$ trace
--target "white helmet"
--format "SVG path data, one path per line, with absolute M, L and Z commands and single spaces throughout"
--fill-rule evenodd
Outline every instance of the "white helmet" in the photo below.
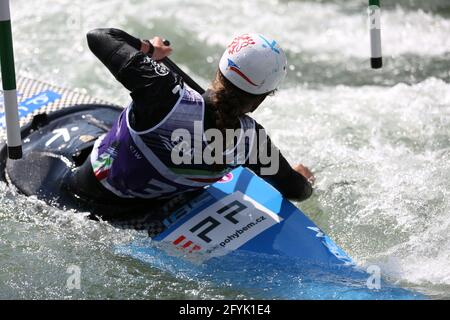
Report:
M 220 70 L 226 79 L 227 79 L 237 87 L 246 92 L 257 95 L 267 93 L 276 89 L 287 73 L 287 59 L 284 52 L 274 39 L 267 38 L 260 34 L 245 34 L 235 37 L 222 56 L 219 65 Z

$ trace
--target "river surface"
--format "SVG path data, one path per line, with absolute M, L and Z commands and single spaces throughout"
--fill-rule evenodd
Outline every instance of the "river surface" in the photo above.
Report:
M 317 181 L 313 197 L 298 206 L 361 266 L 379 265 L 385 277 L 397 284 L 423 293 L 436 300 L 450 297 L 450 1 L 383 1 L 381 18 L 384 65 L 382 70 L 370 70 L 367 19 L 367 1 L 242 1 L 170 0 L 162 1 L 112 0 L 104 1 L 58 0 L 12 0 L 12 13 L 17 74 L 79 90 L 114 103 L 125 104 L 129 98 L 128 94 L 88 50 L 85 37 L 86 31 L 98 27 L 118 27 L 144 39 L 158 35 L 171 40 L 174 50 L 172 58 L 204 87 L 212 77 L 223 50 L 236 33 L 257 32 L 274 37 L 287 52 L 289 63 L 288 77 L 276 95 L 268 99 L 253 116 L 268 129 L 274 141 L 291 163 L 302 162 L 314 171 Z M 142 236 L 133 231 L 118 230 L 105 223 L 90 221 L 69 211 L 56 210 L 35 199 L 24 197 L 0 183 L 0 298 L 44 298 L 55 299 L 88 298 L 150 299 L 161 298 L 212 299 L 257 298 L 258 294 L 241 288 L 225 287 L 206 281 L 178 276 L 149 267 L 115 251 L 116 246 Z M 68 276 L 67 269 L 73 265 L 81 267 L 81 290 L 69 290 L 66 286 Z

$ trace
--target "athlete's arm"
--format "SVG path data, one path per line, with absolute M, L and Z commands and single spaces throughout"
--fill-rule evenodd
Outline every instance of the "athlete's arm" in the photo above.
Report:
M 161 38 L 155 38 L 154 46 L 138 39 L 121 30 L 112 28 L 94 29 L 87 34 L 87 40 L 90 49 L 122 85 L 130 91 L 133 103 L 130 115 L 131 126 L 138 131 L 149 129 L 161 121 L 171 110 L 178 100 L 180 92 L 173 89 L 178 85 L 183 86 L 182 79 L 157 63 L 155 59 L 162 59 L 170 53 L 171 49 L 163 45 Z M 151 58 L 147 53 L 152 54 Z
M 261 135 L 257 134 L 257 143 L 252 147 L 257 148 L 256 154 L 258 155 L 256 163 L 252 163 L 251 158 L 249 158 L 244 166 L 247 167 L 253 171 L 259 176 L 271 184 L 286 197 L 292 199 L 302 201 L 307 199 L 312 195 L 313 189 L 311 183 L 308 181 L 314 181 L 312 174 L 307 168 L 301 165 L 298 165 L 293 168 L 272 142 L 270 138 L 267 134 Z M 261 160 L 261 155 L 270 155 L 271 160 L 271 164 L 263 164 Z M 257 124 L 256 127 L 257 133 L 262 132 L 259 130 L 265 130 L 261 125 Z M 273 170 L 266 170 L 273 165 Z M 279 162 L 277 167 L 274 162 Z M 260 141 L 262 137 L 264 141 Z

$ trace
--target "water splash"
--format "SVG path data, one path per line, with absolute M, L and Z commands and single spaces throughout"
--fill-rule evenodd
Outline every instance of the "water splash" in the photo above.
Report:
M 369 70 L 365 3 L 355 0 L 345 2 L 337 1 L 242 1 L 214 2 L 203 0 L 170 0 L 162 2 L 128 1 L 91 1 L 88 6 L 80 0 L 34 1 L 16 0 L 11 3 L 18 73 L 80 90 L 116 103 L 125 103 L 130 97 L 87 49 L 85 34 L 91 28 L 116 26 L 144 38 L 159 34 L 171 40 L 175 47 L 174 58 L 205 87 L 212 76 L 224 46 L 234 34 L 251 30 L 269 34 L 278 40 L 287 51 L 290 63 L 288 78 L 282 89 L 256 113 L 257 119 L 270 130 L 276 143 L 291 161 L 301 161 L 312 166 L 319 180 L 313 198 L 299 205 L 343 248 L 362 266 L 377 263 L 386 275 L 401 284 L 416 287 L 436 298 L 450 297 L 449 251 L 449 192 L 450 38 L 450 12 L 447 0 L 422 1 L 406 0 L 383 4 L 382 33 L 385 68 L 377 72 Z M 113 247 L 139 235 L 87 220 L 83 216 L 56 210 L 36 200 L 22 198 L 0 183 L 0 266 L 4 271 L 0 277 L 0 297 L 28 297 L 57 298 L 71 297 L 148 298 L 224 298 L 249 297 L 253 295 L 234 288 L 217 288 L 213 284 L 192 279 L 179 279 L 113 253 Z M 80 263 L 86 275 L 82 292 L 68 292 L 65 287 L 67 264 Z

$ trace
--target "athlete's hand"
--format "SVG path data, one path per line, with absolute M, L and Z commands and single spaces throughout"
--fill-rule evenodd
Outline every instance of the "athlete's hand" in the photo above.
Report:
M 292 167 L 297 172 L 303 176 L 313 185 L 315 181 L 315 178 L 313 174 L 310 170 L 310 169 L 301 164 L 298 164 Z
M 163 59 L 171 54 L 173 49 L 169 46 L 166 46 L 163 39 L 159 37 L 154 37 L 154 38 L 150 40 L 150 41 L 154 47 L 154 52 L 152 56 L 152 59 L 159 61 Z

